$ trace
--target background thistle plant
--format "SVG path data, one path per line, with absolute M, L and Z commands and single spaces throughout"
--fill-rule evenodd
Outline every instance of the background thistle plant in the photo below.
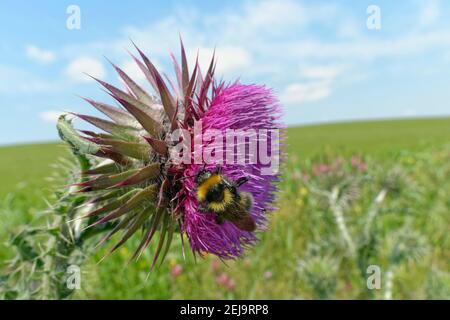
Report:
M 450 295 L 450 273 L 439 270 L 434 269 L 430 271 L 427 279 L 426 288 L 426 299 L 449 299 Z
M 321 254 L 319 255 L 313 255 L 307 254 L 306 257 L 299 261 L 298 270 L 299 277 L 305 282 L 306 286 L 312 293 L 312 297 L 315 299 L 331 299 L 334 295 L 337 288 L 337 277 L 339 269 L 339 261 L 331 256 Z
M 55 204 L 49 204 L 49 208 L 44 212 L 46 224 L 40 227 L 23 226 L 19 232 L 11 236 L 10 243 L 16 248 L 17 254 L 6 266 L 7 273 L 2 276 L 4 282 L 1 287 L 0 292 L 5 299 L 67 299 L 74 291 L 67 284 L 67 271 L 70 265 L 81 265 L 93 244 L 85 243 L 92 236 L 107 229 L 109 225 L 93 229 L 88 232 L 82 232 L 79 225 L 73 220 L 83 213 L 79 206 L 85 202 L 86 197 L 72 192 L 73 188 L 68 187 L 58 190 L 55 194 Z M 64 159 L 64 176 L 71 182 L 77 181 L 80 170 L 89 170 L 89 161 L 82 155 L 77 154 L 75 159 L 79 159 L 77 163 Z
M 306 224 L 304 232 L 315 241 L 307 243 L 306 252 L 299 259 L 298 277 L 307 288 L 308 296 L 315 298 L 329 298 L 338 290 L 352 292 L 360 298 L 378 298 L 391 299 L 399 296 L 395 286 L 403 282 L 398 279 L 398 275 L 407 273 L 410 269 L 422 264 L 430 253 L 430 247 L 427 239 L 414 223 L 413 213 L 404 210 L 410 206 L 407 202 L 422 199 L 423 195 L 418 194 L 417 186 L 405 170 L 397 165 L 389 169 L 376 165 L 367 158 L 355 161 L 356 155 L 349 159 L 330 155 L 315 162 L 304 164 L 303 172 L 294 175 L 297 189 L 285 190 L 293 197 L 299 197 L 303 206 L 301 210 L 308 213 L 308 218 L 302 221 Z M 366 283 L 369 276 L 368 267 L 375 265 L 381 270 L 380 290 L 368 287 Z M 338 277 L 342 279 L 341 284 L 336 286 L 334 280 Z M 313 272 L 310 270 L 320 270 L 328 265 L 322 272 Z M 312 230 L 305 231 L 308 225 Z

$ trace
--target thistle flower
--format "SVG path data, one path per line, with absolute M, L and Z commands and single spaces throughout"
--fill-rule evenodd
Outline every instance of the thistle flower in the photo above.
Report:
M 214 214 L 200 210 L 196 194 L 196 174 L 203 169 L 214 171 L 219 163 L 192 162 L 176 163 L 171 157 L 179 141 L 174 141 L 173 133 L 183 130 L 183 142 L 194 140 L 194 151 L 183 152 L 184 159 L 192 160 L 198 156 L 195 141 L 209 130 L 213 129 L 224 134 L 227 129 L 280 129 L 280 107 L 278 101 L 269 89 L 261 86 L 219 82 L 214 79 L 215 60 L 214 55 L 204 76 L 197 62 L 191 73 L 188 67 L 185 51 L 181 41 L 181 67 L 172 55 L 177 84 L 164 75 L 165 80 L 144 53 L 135 46 L 140 58 L 132 56 L 154 90 L 155 95 L 147 92 L 118 67 L 112 64 L 125 85 L 124 90 L 94 78 L 121 107 L 116 107 L 86 98 L 87 102 L 112 120 L 108 120 L 86 115 L 74 114 L 79 118 L 101 129 L 101 133 L 74 129 L 71 121 L 64 114 L 57 123 L 61 138 L 69 144 L 76 153 L 87 155 L 95 167 L 81 172 L 81 182 L 76 184 L 77 192 L 87 195 L 86 203 L 94 204 L 96 208 L 82 217 L 87 219 L 89 226 L 111 223 L 112 227 L 101 239 L 102 244 L 118 232 L 122 232 L 122 237 L 111 249 L 108 254 L 114 251 L 140 229 L 144 230 L 142 239 L 132 258 L 137 258 L 160 230 L 152 267 L 167 254 L 175 232 L 180 232 L 181 242 L 186 235 L 194 254 L 212 253 L 224 259 L 240 257 L 247 246 L 255 244 L 257 239 L 254 232 L 242 231 L 229 221 L 218 225 Z M 259 229 L 263 229 L 267 222 L 267 213 L 273 209 L 274 196 L 278 174 L 263 175 L 264 164 L 257 162 L 252 164 L 220 163 L 221 173 L 233 181 L 245 176 L 249 181 L 238 189 L 251 193 L 254 198 L 250 214 Z M 200 140 L 200 153 L 210 150 L 213 144 Z M 269 143 L 268 153 L 279 152 L 279 147 Z M 200 122 L 203 130 L 196 133 L 194 128 Z M 266 134 L 269 142 L 277 137 Z

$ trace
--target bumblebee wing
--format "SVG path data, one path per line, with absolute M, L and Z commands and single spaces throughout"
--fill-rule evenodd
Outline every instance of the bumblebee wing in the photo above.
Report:
M 235 220 L 231 220 L 232 223 L 241 230 L 245 231 L 252 232 L 256 230 L 256 224 L 252 217 L 248 214 L 241 216 Z
M 222 177 L 222 182 L 229 191 L 235 196 L 237 195 L 237 189 L 235 185 L 229 180 L 224 176 L 220 176 Z
M 241 192 L 240 195 L 240 200 L 239 202 L 242 207 L 243 205 L 243 209 L 244 207 L 246 211 L 250 211 L 252 207 L 253 203 L 253 198 L 250 192 Z
M 247 231 L 251 232 L 256 229 L 256 224 L 247 209 L 248 203 L 240 201 L 242 202 L 236 202 L 227 212 L 228 219 L 236 226 L 243 231 Z

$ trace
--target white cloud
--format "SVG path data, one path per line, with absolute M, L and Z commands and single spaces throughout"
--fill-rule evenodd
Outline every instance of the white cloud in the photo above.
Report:
M 420 12 L 419 23 L 422 27 L 426 27 L 430 26 L 436 22 L 439 18 L 441 14 L 440 1 L 432 0 L 428 0 L 425 5 L 421 8 Z
M 356 38 L 361 35 L 361 28 L 357 20 L 347 19 L 341 23 L 338 27 L 337 29 L 337 33 L 340 37 L 345 38 Z
M 93 80 L 90 77 L 85 74 L 87 74 L 100 79 L 106 77 L 106 71 L 103 65 L 99 60 L 88 57 L 80 57 L 71 61 L 67 67 L 65 71 L 66 75 L 70 77 L 73 80 L 79 82 L 88 82 Z
M 312 66 L 308 66 L 301 68 L 300 74 L 304 77 L 314 79 L 329 80 L 333 80 L 341 73 L 342 69 L 341 67 L 333 65 L 316 65 Z
M 286 104 L 301 104 L 307 102 L 313 102 L 317 101 L 322 100 L 330 96 L 331 92 L 331 86 L 330 82 L 326 81 L 313 81 L 315 82 L 299 83 L 293 83 L 286 87 L 285 91 L 282 93 L 281 98 L 282 102 Z
M 130 59 L 122 62 L 119 66 L 127 75 L 135 81 L 139 83 L 147 83 L 147 80 L 145 75 L 141 70 L 137 63 L 132 59 Z M 164 73 L 164 69 L 160 63 L 156 59 L 152 59 L 152 62 L 155 67 L 160 73 Z
M 230 14 L 225 18 L 234 24 L 224 24 L 227 26 L 224 31 L 228 30 L 234 33 L 234 37 L 251 36 L 263 35 L 266 31 L 270 34 L 278 34 L 283 33 L 287 30 L 303 26 L 309 21 L 307 11 L 302 4 L 297 1 L 286 0 L 282 1 L 266 1 L 256 2 L 247 2 L 244 7 L 244 11 L 242 15 L 236 15 Z
M 58 119 L 64 112 L 60 111 L 53 110 L 49 110 L 47 111 L 41 112 L 39 115 L 40 118 L 46 122 L 55 123 L 56 123 Z
M 343 68 L 335 65 L 313 65 L 302 67 L 300 71 L 300 76 L 304 81 L 289 84 L 285 89 L 281 96 L 282 101 L 287 104 L 299 104 L 318 101 L 328 98 L 332 92 L 332 87 L 335 80 L 342 72 Z
M 29 93 L 36 94 L 34 93 L 52 92 L 58 89 L 59 83 L 52 81 L 47 80 L 37 76 L 29 71 L 22 68 L 17 67 L 8 65 L 0 65 L 0 93 L 5 94 L 14 94 Z
M 380 58 L 394 58 L 404 56 L 418 55 L 427 52 L 436 52 L 436 50 L 450 47 L 450 30 L 441 30 L 437 31 L 420 32 L 404 34 L 394 37 L 388 37 L 376 39 L 366 38 L 361 38 L 356 41 L 330 41 L 314 39 L 291 42 L 280 42 L 276 49 L 276 53 L 283 52 L 285 59 L 296 59 L 302 61 L 310 59 L 316 59 L 325 60 L 330 62 L 339 61 L 344 61 L 353 64 L 374 60 Z
M 128 60 L 124 62 L 123 62 L 120 67 L 127 75 L 135 81 L 139 83 L 145 82 L 146 78 L 144 74 L 134 60 Z
M 216 73 L 225 74 L 237 71 L 243 71 L 251 66 L 252 62 L 251 54 L 244 48 L 235 46 L 226 46 L 222 47 L 215 48 Z M 199 48 L 199 64 L 202 72 L 206 72 L 206 71 L 209 66 L 214 50 L 213 48 Z M 192 65 L 195 61 L 195 58 L 197 54 L 197 51 L 191 51 L 191 57 Z
M 42 49 L 32 45 L 28 45 L 26 48 L 26 56 L 31 59 L 37 61 L 37 62 L 47 64 L 53 62 L 55 59 L 55 54 L 51 51 Z

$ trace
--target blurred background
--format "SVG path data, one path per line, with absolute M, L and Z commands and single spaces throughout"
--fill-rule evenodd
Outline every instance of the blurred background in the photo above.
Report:
M 81 289 L 76 291 L 76 298 L 180 299 L 184 298 L 351 299 L 381 299 L 450 298 L 450 119 L 448 71 L 450 67 L 450 3 L 443 1 L 301 1 L 287 0 L 265 1 L 130 1 L 126 4 L 108 1 L 43 1 L 34 5 L 22 0 L 0 2 L 0 158 L 0 263 L 5 265 L 15 254 L 7 241 L 22 225 L 36 225 L 48 219 L 43 212 L 63 177 L 53 165 L 70 154 L 58 141 L 55 123 L 62 111 L 96 114 L 77 94 L 104 101 L 109 98 L 84 72 L 114 84 L 121 84 L 105 57 L 113 61 L 146 88 L 150 88 L 127 51 L 133 51 L 132 40 L 155 61 L 158 68 L 172 76 L 170 53 L 179 54 L 179 34 L 183 39 L 192 65 L 198 51 L 203 69 L 215 50 L 218 59 L 217 74 L 227 80 L 263 84 L 274 89 L 284 107 L 284 120 L 287 124 L 287 157 L 280 186 L 278 210 L 274 212 L 268 231 L 260 235 L 261 242 L 241 260 L 224 264 L 210 255 L 196 262 L 190 257 L 183 261 L 178 244 L 171 249 L 167 264 L 146 280 L 151 254 L 134 264 L 125 265 L 138 242 L 138 238 L 98 265 L 105 250 L 89 258 L 83 267 Z M 368 288 L 369 266 L 377 266 L 381 272 L 378 288 Z

